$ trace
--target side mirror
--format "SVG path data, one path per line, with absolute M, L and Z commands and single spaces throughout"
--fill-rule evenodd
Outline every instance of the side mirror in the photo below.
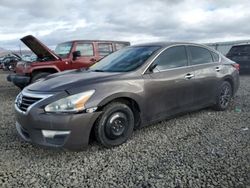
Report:
M 157 64 L 151 64 L 147 71 L 149 73 L 153 73 L 154 70 L 157 66 Z
M 73 54 L 73 60 L 76 60 L 78 56 L 79 58 L 81 56 L 81 52 L 79 51 L 74 51 Z

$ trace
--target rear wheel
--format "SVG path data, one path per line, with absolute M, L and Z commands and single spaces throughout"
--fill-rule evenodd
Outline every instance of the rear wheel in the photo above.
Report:
M 37 80 L 45 77 L 51 74 L 52 73 L 44 72 L 39 72 L 41 73 L 37 73 L 32 77 L 31 82 L 32 83 L 36 82 Z
M 221 111 L 226 110 L 228 107 L 230 103 L 232 96 L 232 87 L 230 83 L 226 81 L 224 81 L 221 85 L 218 91 L 216 102 L 215 109 Z
M 115 102 L 107 105 L 103 110 L 103 114 L 100 116 L 95 125 L 95 134 L 97 141 L 101 144 L 106 147 L 111 147 L 120 145 L 127 141 L 131 136 L 134 128 L 134 115 L 131 109 L 125 104 L 119 102 Z

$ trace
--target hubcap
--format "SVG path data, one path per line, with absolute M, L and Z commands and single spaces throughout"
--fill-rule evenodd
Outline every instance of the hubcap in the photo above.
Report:
M 231 92 L 229 87 L 226 85 L 221 89 L 220 99 L 220 103 L 222 107 L 227 107 L 230 101 L 231 96 Z
M 124 135 L 123 134 L 128 126 L 128 119 L 125 113 L 121 112 L 115 112 L 109 117 L 106 123 L 105 130 L 107 137 L 111 139 L 115 139 L 122 135 Z

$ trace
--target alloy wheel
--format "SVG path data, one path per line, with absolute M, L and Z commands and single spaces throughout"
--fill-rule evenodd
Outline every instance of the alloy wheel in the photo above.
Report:
M 228 85 L 224 85 L 221 90 L 220 95 L 219 104 L 220 102 L 221 107 L 226 108 L 229 104 L 231 97 L 231 89 Z

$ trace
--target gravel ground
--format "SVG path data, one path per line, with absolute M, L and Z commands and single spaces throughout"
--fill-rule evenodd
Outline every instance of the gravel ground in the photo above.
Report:
M 241 76 L 241 86 L 234 101 L 228 110 L 224 112 L 218 112 L 208 109 L 188 114 L 135 131 L 131 139 L 124 145 L 111 149 L 106 149 L 100 146 L 96 142 L 91 144 L 86 151 L 78 152 L 73 152 L 58 150 L 52 150 L 40 148 L 24 142 L 18 136 L 15 129 L 15 120 L 13 104 L 15 97 L 19 90 L 6 81 L 6 73 L 0 72 L 0 153 L 0 187 L 122 187 L 246 187 L 250 188 L 250 76 Z

